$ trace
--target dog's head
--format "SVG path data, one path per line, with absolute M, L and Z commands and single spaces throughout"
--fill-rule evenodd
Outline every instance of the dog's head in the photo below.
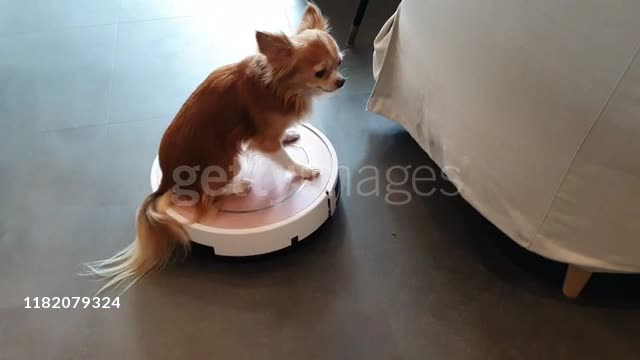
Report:
M 295 35 L 289 37 L 284 34 L 276 34 L 257 31 L 256 36 L 259 52 L 265 56 L 270 67 L 270 78 L 275 79 L 295 89 L 313 93 L 324 92 L 332 92 L 342 87 L 346 80 L 339 71 L 339 67 L 342 61 L 342 54 L 334 38 L 329 34 L 328 22 L 319 9 L 315 4 L 309 3 L 305 11 L 301 22 Z

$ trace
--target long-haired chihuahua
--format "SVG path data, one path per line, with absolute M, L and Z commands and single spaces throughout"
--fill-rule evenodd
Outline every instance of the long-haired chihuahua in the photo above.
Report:
M 328 32 L 328 23 L 316 5 L 309 3 L 296 33 L 292 36 L 256 31 L 258 53 L 235 63 L 215 69 L 188 98 L 164 133 L 159 148 L 159 162 L 163 177 L 157 190 L 145 198 L 137 213 L 135 242 L 108 259 L 87 264 L 89 274 L 97 275 L 109 280 L 103 289 L 128 281 L 132 284 L 150 271 L 160 268 L 178 253 L 188 254 L 190 243 L 184 224 L 177 221 L 165 212 L 179 199 L 175 191 L 178 180 L 175 176 L 185 167 L 198 170 L 196 179 L 187 189 L 197 195 L 195 222 L 216 203 L 221 196 L 250 191 L 251 180 L 239 178 L 240 166 L 239 158 L 246 148 L 264 153 L 276 163 L 305 179 L 311 179 L 319 174 L 317 169 L 294 162 L 283 148 L 282 141 L 295 140 L 295 134 L 287 131 L 295 123 L 303 120 L 310 112 L 312 98 L 316 95 L 337 90 L 346 82 L 339 70 L 342 54 L 336 42 Z M 213 167 L 227 171 L 222 182 L 220 175 L 211 183 L 204 170 Z

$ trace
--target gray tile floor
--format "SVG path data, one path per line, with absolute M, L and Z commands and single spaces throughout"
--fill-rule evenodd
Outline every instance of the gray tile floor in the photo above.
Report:
M 100 285 L 74 275 L 80 262 L 107 257 L 133 239 L 133 213 L 148 190 L 148 172 L 163 130 L 181 103 L 210 70 L 253 51 L 253 29 L 288 30 L 299 20 L 303 3 L 297 0 L 250 1 L 178 0 L 0 0 L 0 359 L 162 359 L 167 358 L 286 359 L 637 359 L 640 355 L 640 296 L 637 276 L 597 275 L 578 302 L 565 301 L 559 293 L 564 268 L 520 249 L 459 198 L 436 195 L 395 207 L 384 202 L 384 178 L 381 196 L 358 196 L 352 193 L 364 175 L 356 173 L 361 166 L 434 165 L 405 132 L 392 122 L 363 110 L 372 85 L 370 44 L 378 29 L 395 8 L 395 1 L 372 0 L 356 48 L 347 56 L 345 65 L 350 78 L 344 91 L 318 101 L 312 122 L 324 130 L 335 146 L 343 165 L 351 169 L 351 184 L 345 181 L 340 209 L 334 218 L 298 248 L 263 257 L 239 260 L 217 258 L 199 246 L 189 260 L 149 277 L 122 297 L 120 310 L 25 310 L 23 299 L 28 296 L 89 296 Z M 333 23 L 335 35 L 344 40 L 356 1 L 317 0 Z M 431 186 L 446 189 L 451 186 L 440 181 Z

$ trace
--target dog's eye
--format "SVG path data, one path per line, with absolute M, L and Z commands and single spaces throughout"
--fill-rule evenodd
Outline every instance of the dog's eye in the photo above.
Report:
M 326 73 L 326 69 L 322 69 L 322 70 L 316 72 L 315 75 L 318 78 L 323 78 Z
M 339 67 L 342 63 L 342 59 L 339 59 L 338 64 Z

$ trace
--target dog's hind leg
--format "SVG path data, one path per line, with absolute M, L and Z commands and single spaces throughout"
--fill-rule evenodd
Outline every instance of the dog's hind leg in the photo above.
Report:
M 244 155 L 240 154 L 234 158 L 230 173 L 232 179 L 230 183 L 226 184 L 221 190 L 221 195 L 232 195 L 245 194 L 249 192 L 251 188 L 253 181 L 245 177 L 240 176 L 242 170 L 241 157 Z

